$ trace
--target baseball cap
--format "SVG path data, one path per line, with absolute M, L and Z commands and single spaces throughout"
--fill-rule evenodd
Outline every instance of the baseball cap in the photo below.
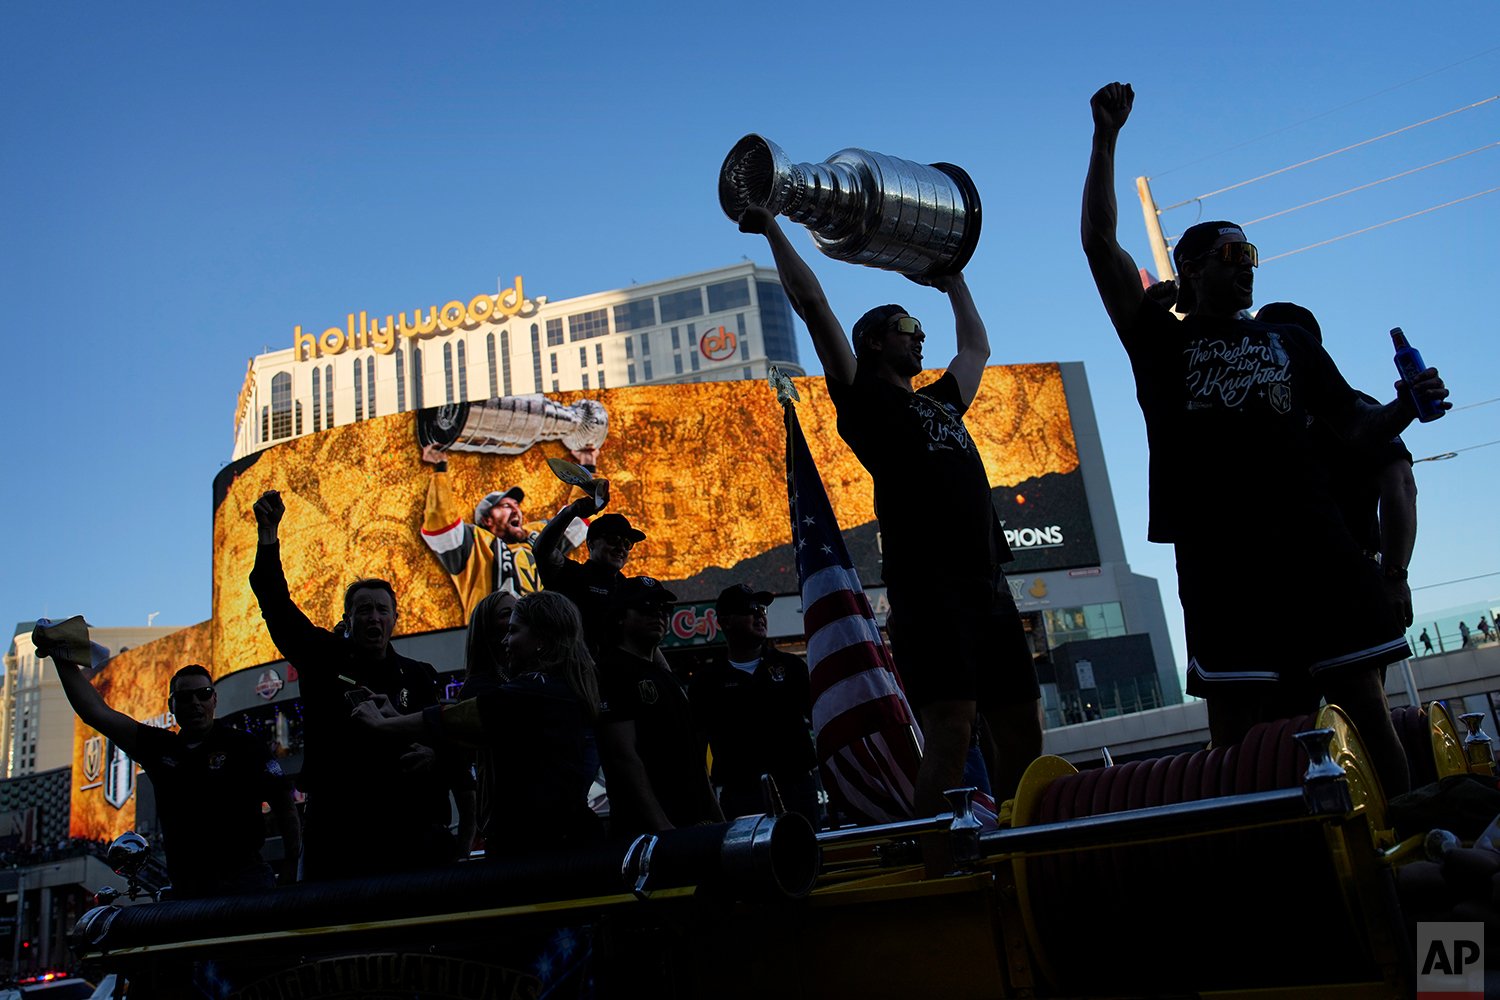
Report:
M 524 501 L 524 493 L 520 486 L 513 486 L 502 492 L 498 491 L 489 493 L 476 505 L 474 513 L 474 523 L 482 526 L 485 518 L 492 509 L 503 499 L 510 499 L 519 504 Z
M 589 524 L 587 538 L 592 539 L 600 535 L 622 535 L 628 538 L 633 542 L 643 541 L 646 537 L 644 533 L 634 528 L 624 515 L 616 513 L 608 513 L 594 518 Z
M 747 584 L 739 583 L 724 589 L 719 595 L 716 601 L 716 609 L 719 614 L 748 614 L 754 606 L 766 607 L 775 599 L 771 592 L 753 591 Z
M 611 604 L 618 609 L 636 608 L 675 603 L 677 599 L 676 595 L 667 589 L 655 578 L 648 576 L 638 576 L 627 578 L 617 585 L 611 593 Z
M 1180 275 L 1183 262 L 1201 257 L 1223 243 L 1249 242 L 1243 230 L 1237 223 L 1224 220 L 1214 220 L 1193 225 L 1183 232 L 1173 247 L 1173 264 Z M 1184 282 L 1179 279 L 1178 285 L 1177 310 L 1182 313 L 1190 312 L 1195 304 L 1195 296 L 1192 289 Z

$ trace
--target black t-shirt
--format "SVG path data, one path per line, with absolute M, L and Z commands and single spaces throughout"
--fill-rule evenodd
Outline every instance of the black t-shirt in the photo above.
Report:
M 610 597 L 614 588 L 626 578 L 621 572 L 598 562 L 578 562 L 565 559 L 561 565 L 542 564 L 542 578 L 544 586 L 569 598 L 578 608 L 583 624 L 587 646 L 597 656 L 602 650 L 614 645 L 617 640 L 615 620 L 611 614 Z
M 599 834 L 599 823 L 588 806 L 588 793 L 599 766 L 585 707 L 564 680 L 534 673 L 519 676 L 496 691 L 480 693 L 473 703 L 486 739 L 484 777 L 488 814 L 484 832 L 487 846 L 501 851 L 529 847 L 557 846 L 589 839 Z
M 961 418 L 968 407 L 962 402 L 956 378 L 948 373 L 914 393 L 867 375 L 858 375 L 851 385 L 828 379 L 829 395 L 837 410 L 837 430 L 874 480 L 875 505 L 881 533 L 884 579 L 888 584 L 911 587 L 951 577 L 994 579 L 1001 565 L 1012 558 L 992 502 L 990 485 L 983 461 Z
M 752 674 L 731 665 L 726 649 L 717 649 L 711 661 L 695 673 L 690 684 L 691 711 L 703 737 L 712 748 L 715 784 L 757 782 L 764 772 L 779 776 L 807 773 L 817 761 L 810 733 L 811 693 L 808 667 L 803 659 L 766 645 Z
M 687 694 L 675 676 L 655 662 L 617 648 L 603 652 L 599 662 L 601 698 L 599 726 L 628 721 L 635 723 L 636 749 L 660 806 L 676 828 L 715 818 L 704 811 L 707 782 L 704 755 L 697 739 Z M 644 818 L 636 814 L 631 803 L 621 798 L 611 797 L 611 826 L 615 832 L 645 829 Z M 609 778 L 609 760 L 605 759 L 605 775 Z
M 210 887 L 222 876 L 241 870 L 245 864 L 257 861 L 264 839 L 263 802 L 273 801 L 284 789 L 282 772 L 263 742 L 217 721 L 201 742 L 192 743 L 181 733 L 137 723 L 135 735 L 136 761 L 151 779 L 165 838 L 168 870 L 173 882 L 185 891 Z
M 1150 445 L 1150 540 L 1160 542 L 1259 536 L 1264 541 L 1273 522 L 1300 533 L 1340 529 L 1341 522 L 1327 488 L 1326 476 L 1313 455 L 1307 417 L 1328 414 L 1350 407 L 1354 394 L 1326 352 L 1300 327 L 1270 325 L 1251 320 L 1190 317 L 1183 321 L 1145 297 L 1132 325 L 1120 335 L 1130 359 Z
M 1375 449 L 1357 447 L 1340 437 L 1324 421 L 1312 420 L 1311 429 L 1315 459 L 1323 466 L 1330 491 L 1351 534 L 1364 552 L 1373 554 L 1381 551 L 1379 508 L 1381 471 L 1397 461 L 1411 465 L 1412 457 L 1401 438 L 1397 437 Z M 1379 405 L 1377 401 L 1363 393 L 1357 394 L 1367 403 Z

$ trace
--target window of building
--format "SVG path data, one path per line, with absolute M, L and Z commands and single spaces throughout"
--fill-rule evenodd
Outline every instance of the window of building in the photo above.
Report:
M 627 365 L 627 383 L 633 385 L 637 383 L 636 366 L 632 363 Z
M 333 427 L 335 423 L 334 396 L 334 369 L 332 364 L 325 365 L 324 376 L 325 410 L 325 426 L 329 428 Z
M 263 406 L 261 414 L 261 441 L 264 442 L 270 440 L 270 431 L 269 410 L 269 406 Z
M 674 355 L 674 373 L 677 375 L 682 375 L 684 370 L 682 355 L 679 353 Z
M 508 330 L 501 330 L 500 342 L 502 358 L 503 388 L 505 397 L 512 395 L 512 379 L 509 335 Z M 493 383 L 493 372 L 494 364 L 492 356 L 491 361 L 491 396 L 496 395 Z
M 595 364 L 600 365 L 604 364 L 603 353 L 603 344 L 595 344 Z
M 582 389 L 587 390 L 590 388 L 590 376 L 588 372 L 583 372 L 581 375 L 581 385 Z
M 613 308 L 616 332 L 625 332 L 655 325 L 655 307 L 652 299 L 647 298 L 624 303 Z
M 679 328 L 675 326 L 670 328 L 670 333 L 673 351 L 681 349 L 681 342 Z
M 650 381 L 653 377 L 652 368 L 652 360 L 648 358 L 643 360 L 643 374 L 646 381 Z
M 551 380 L 551 390 L 554 394 L 559 391 L 559 384 L 558 380 Z
M 314 432 L 321 431 L 322 427 L 322 411 L 321 368 L 316 366 L 312 369 L 312 405 L 313 427 Z
M 542 363 L 541 359 L 539 325 L 532 323 L 530 329 L 530 341 L 533 358 L 533 391 L 540 393 L 543 389 Z
M 424 408 L 424 369 L 422 348 L 414 344 L 412 351 L 412 396 L 414 408 L 419 410 Z
M 367 415 L 372 418 L 376 416 L 376 358 L 372 356 L 367 360 L 366 373 Z
M 561 318 L 551 318 L 546 321 L 546 326 L 547 346 L 551 347 L 561 345 L 564 341 L 563 327 Z
M 355 357 L 353 372 L 353 383 L 355 410 L 355 421 L 362 421 L 364 417 L 363 376 L 363 359 Z
M 642 357 L 649 357 L 651 353 L 650 346 L 650 339 L 648 334 L 640 334 L 641 353 Z
M 749 360 L 750 354 L 745 317 L 745 314 L 741 313 L 736 315 L 737 329 L 737 336 L 740 347 L 741 360 Z
M 499 396 L 499 388 L 498 384 L 499 374 L 496 357 L 496 342 L 494 332 L 489 332 L 486 337 L 486 353 L 488 365 L 489 395 L 492 398 Z
M 703 315 L 702 288 L 693 288 L 679 292 L 664 294 L 659 297 L 659 303 L 661 322 L 666 323 Z
M 597 373 L 597 382 L 598 388 L 602 390 L 606 388 L 605 370 L 601 369 Z
M 624 339 L 625 355 L 627 359 L 634 359 L 634 339 L 629 337 Z
M 756 283 L 759 302 L 765 356 L 772 361 L 783 361 L 798 364 L 798 355 L 795 343 L 791 306 L 780 283 L 758 279 Z
M 445 402 L 450 404 L 454 402 L 454 375 L 452 343 L 443 343 L 443 360 L 445 395 Z
M 745 366 L 742 371 L 743 377 L 745 380 L 749 380 L 753 377 L 752 374 L 752 370 L 750 366 Z
M 608 309 L 599 309 L 568 316 L 568 330 L 570 343 L 608 334 Z
M 403 348 L 397 346 L 395 350 L 395 366 L 397 401 L 397 412 L 406 412 L 406 375 L 405 356 Z
M 457 363 L 457 399 L 466 401 L 469 393 L 468 386 L 466 356 L 466 346 L 465 341 L 459 340 L 456 347 Z
M 581 369 L 589 363 L 587 359 L 588 355 L 586 347 L 579 347 L 579 364 Z
M 300 436 L 303 434 L 303 403 L 299 400 L 294 402 L 294 436 Z
M 700 353 L 696 348 L 689 352 L 689 357 L 691 370 L 695 372 L 700 370 Z
M 292 436 L 292 426 L 291 374 L 287 372 L 280 372 L 273 377 L 271 390 L 271 438 L 278 440 Z
M 555 375 L 559 373 L 558 361 L 556 352 L 550 352 L 550 372 Z
M 750 306 L 750 298 L 747 278 L 739 278 L 728 281 L 707 285 L 708 311 L 714 313 Z

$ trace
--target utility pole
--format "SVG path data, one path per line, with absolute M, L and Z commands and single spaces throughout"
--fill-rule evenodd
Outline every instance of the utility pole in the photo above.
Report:
M 1136 178 L 1137 191 L 1141 202 L 1145 225 L 1160 281 L 1175 280 L 1176 276 L 1170 252 L 1160 224 L 1160 211 L 1155 204 L 1149 185 L 1149 178 L 1141 176 Z

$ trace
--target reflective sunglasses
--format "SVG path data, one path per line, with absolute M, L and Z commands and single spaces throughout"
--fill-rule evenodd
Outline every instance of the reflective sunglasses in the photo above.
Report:
M 913 317 L 909 316 L 903 316 L 896 319 L 894 326 L 895 331 L 904 334 L 915 334 L 921 332 L 922 329 L 920 321 Z
M 1254 244 L 1247 242 L 1228 242 L 1202 255 L 1197 259 L 1205 259 L 1209 257 L 1216 257 L 1226 264 L 1236 264 L 1247 257 L 1251 267 L 1258 267 L 1258 251 Z
M 215 688 L 211 686 L 201 688 L 180 690 L 172 693 L 171 698 L 180 701 L 185 699 L 185 696 L 190 696 L 200 702 L 206 703 L 212 698 L 215 693 Z

